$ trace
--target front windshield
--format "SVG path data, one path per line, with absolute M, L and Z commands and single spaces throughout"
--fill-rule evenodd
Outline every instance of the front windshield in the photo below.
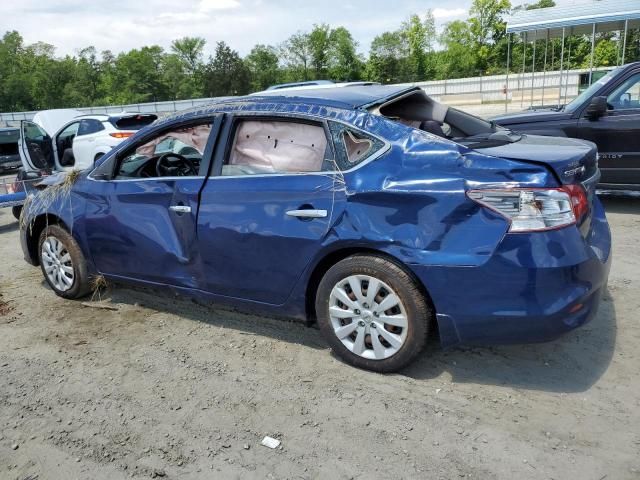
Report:
M 597 90 L 598 90 L 607 83 L 623 68 L 621 67 L 617 67 L 595 82 L 585 90 L 572 101 L 565 106 L 564 110 L 568 112 L 573 112 L 582 105 L 585 100 L 593 96 Z

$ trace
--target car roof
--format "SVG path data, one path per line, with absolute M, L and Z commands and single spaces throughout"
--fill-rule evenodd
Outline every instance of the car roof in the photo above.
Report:
M 250 106 L 252 111 L 274 111 L 274 103 L 281 105 L 322 107 L 346 110 L 366 109 L 383 103 L 412 91 L 421 91 L 419 87 L 373 85 L 355 85 L 341 88 L 300 89 L 267 91 L 252 95 L 232 97 L 219 97 L 204 105 L 195 106 L 185 110 L 175 112 L 157 121 L 155 125 L 162 128 L 178 119 L 185 120 L 216 113 L 230 109 L 236 109 L 237 104 L 243 107 Z
M 387 85 L 377 85 L 356 85 L 339 88 L 313 88 L 265 91 L 253 96 L 241 97 L 244 101 L 269 102 L 276 100 L 283 102 L 291 102 L 320 104 L 325 103 L 329 106 L 350 109 L 364 108 L 383 103 L 388 100 L 409 91 L 419 89 L 419 87 L 414 87 Z

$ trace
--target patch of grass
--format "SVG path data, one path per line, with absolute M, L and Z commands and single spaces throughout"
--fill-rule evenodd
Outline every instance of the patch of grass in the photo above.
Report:
M 81 171 L 77 170 L 72 170 L 64 174 L 64 177 L 60 183 L 54 185 L 48 186 L 32 195 L 28 195 L 23 206 L 20 218 L 20 229 L 30 228 L 34 225 L 27 225 L 27 218 L 32 217 L 31 213 L 41 213 L 48 212 L 52 204 L 57 201 L 65 202 L 70 201 L 71 191 L 72 187 L 79 177 Z
M 91 299 L 91 301 L 102 301 L 102 292 L 108 290 L 109 286 L 108 282 L 103 275 L 100 274 L 92 277 L 90 287 L 93 292 Z

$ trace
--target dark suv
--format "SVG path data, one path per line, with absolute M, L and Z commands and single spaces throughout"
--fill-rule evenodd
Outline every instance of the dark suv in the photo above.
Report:
M 21 161 L 18 148 L 19 136 L 19 128 L 0 128 L 0 173 L 10 170 L 18 169 L 21 165 Z
M 494 117 L 494 122 L 511 130 L 538 135 L 571 137 L 589 140 L 597 145 L 599 153 L 599 164 L 602 175 L 599 187 L 605 189 L 628 190 L 640 190 L 640 62 L 635 62 L 614 69 L 594 83 L 570 103 L 560 107 L 533 110 Z

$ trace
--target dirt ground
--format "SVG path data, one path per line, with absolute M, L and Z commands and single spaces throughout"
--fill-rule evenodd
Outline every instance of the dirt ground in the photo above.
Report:
M 441 350 L 435 339 L 419 362 L 397 375 L 379 375 L 351 368 L 334 358 L 317 331 L 302 324 L 242 314 L 138 290 L 112 289 L 105 295 L 112 310 L 102 310 L 56 297 L 44 284 L 40 271 L 24 263 L 18 243 L 18 226 L 7 209 L 0 210 L 0 479 L 13 479 L 226 478 L 292 478 L 555 479 L 609 480 L 640 479 L 640 256 L 640 199 L 606 199 L 614 240 L 614 258 L 608 294 L 595 321 L 557 341 L 539 345 Z M 259 445 L 265 434 L 283 441 L 275 451 Z

